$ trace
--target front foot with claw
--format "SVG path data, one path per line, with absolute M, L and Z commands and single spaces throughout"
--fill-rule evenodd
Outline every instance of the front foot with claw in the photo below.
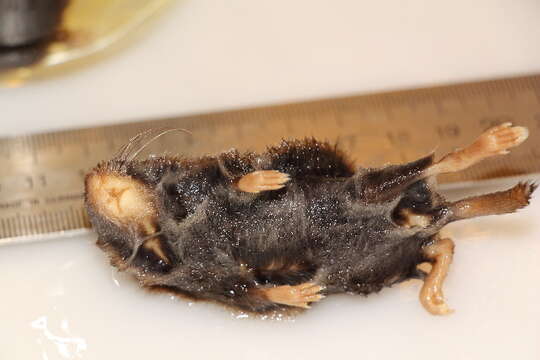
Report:
M 250 193 L 258 193 L 262 191 L 275 190 L 282 189 L 290 179 L 289 175 L 276 170 L 258 170 L 245 175 L 237 181 L 236 185 L 239 190 Z
M 310 308 L 310 303 L 319 301 L 325 297 L 320 293 L 323 289 L 323 287 L 313 283 L 304 283 L 293 286 L 287 285 L 261 289 L 267 299 L 275 303 L 295 307 L 306 308 Z

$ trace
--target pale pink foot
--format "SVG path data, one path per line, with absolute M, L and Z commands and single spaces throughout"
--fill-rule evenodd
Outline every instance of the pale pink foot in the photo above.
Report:
M 262 191 L 275 190 L 283 188 L 290 179 L 289 175 L 276 170 L 258 170 L 245 175 L 239 179 L 236 185 L 242 191 L 252 193 L 258 193 Z
M 261 289 L 267 299 L 275 303 L 297 307 L 306 308 L 310 308 L 309 303 L 320 301 L 325 296 L 319 293 L 324 287 L 322 287 L 313 283 L 305 283 L 293 286 L 287 285 Z
M 509 149 L 517 146 L 527 139 L 529 133 L 527 128 L 519 126 L 514 126 L 509 122 L 507 122 L 489 129 L 481 135 L 474 143 L 463 149 L 457 150 L 445 156 L 437 163 L 431 166 L 428 170 L 428 176 L 463 170 L 476 163 L 486 158 L 497 155 L 504 155 L 509 153 Z

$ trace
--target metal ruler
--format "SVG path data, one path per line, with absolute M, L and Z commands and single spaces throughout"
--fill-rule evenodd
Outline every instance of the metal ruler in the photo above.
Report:
M 530 127 L 530 139 L 509 155 L 488 160 L 466 171 L 442 177 L 441 182 L 469 181 L 540 172 L 540 75 L 524 77 L 339 98 L 164 119 L 0 139 L 0 244 L 23 238 L 32 239 L 49 234 L 85 228 L 89 226 L 83 207 L 83 179 L 86 172 L 102 160 L 109 159 L 129 138 L 146 129 L 156 127 L 173 127 L 190 130 L 193 135 L 171 133 L 162 137 L 149 147 L 147 154 L 180 154 L 192 156 L 223 151 L 233 147 L 258 151 L 285 138 L 312 136 L 338 143 L 361 166 L 376 166 L 413 160 L 435 149 L 439 155 L 470 142 L 485 129 L 499 123 L 508 121 Z

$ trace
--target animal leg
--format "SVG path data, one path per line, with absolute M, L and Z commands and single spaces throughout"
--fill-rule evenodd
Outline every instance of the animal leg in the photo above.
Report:
M 514 126 L 510 123 L 505 123 L 487 130 L 474 143 L 463 149 L 459 149 L 444 156 L 440 161 L 433 163 L 433 155 L 428 156 L 407 164 L 389 166 L 381 169 L 369 169 L 361 172 L 350 181 L 355 183 L 353 191 L 361 194 L 363 200 L 370 203 L 388 201 L 396 196 L 412 184 L 420 180 L 444 173 L 460 171 L 488 157 L 508 153 L 508 149 L 520 145 L 528 136 L 528 130 L 524 127 Z
M 293 286 L 289 285 L 278 286 L 266 288 L 259 288 L 255 290 L 259 293 L 263 295 L 266 299 L 274 303 L 296 307 L 306 308 L 310 308 L 309 303 L 319 301 L 325 296 L 319 293 L 324 288 L 316 284 L 308 282 Z
M 454 221 L 464 219 L 480 216 L 493 215 L 511 213 L 528 205 L 532 194 L 538 186 L 533 183 L 522 182 L 510 189 L 503 191 L 477 196 L 467 198 L 450 204 L 449 208 L 452 213 L 450 221 Z
M 345 183 L 345 188 L 349 190 L 352 196 L 357 196 L 365 202 L 370 203 L 381 203 L 393 199 L 400 194 L 412 184 L 424 178 L 424 173 L 433 163 L 433 154 L 409 163 L 404 164 L 387 166 L 379 169 L 362 169 L 353 177 Z
M 508 122 L 489 129 L 481 135 L 475 142 L 463 149 L 459 149 L 446 155 L 438 162 L 426 169 L 425 176 L 430 176 L 444 173 L 461 171 L 486 158 L 497 155 L 503 155 L 509 153 L 508 149 L 519 145 L 528 138 L 528 131 L 526 127 L 514 126 Z
M 243 176 L 236 182 L 236 186 L 239 190 L 250 193 L 258 193 L 262 191 L 275 190 L 283 188 L 290 179 L 289 175 L 276 170 L 260 170 L 249 173 Z
M 160 290 L 182 295 L 195 296 L 200 299 L 216 300 L 245 310 L 257 312 L 264 312 L 272 309 L 276 309 L 276 305 L 285 305 L 293 307 L 309 308 L 309 303 L 321 300 L 325 296 L 319 293 L 324 288 L 313 283 L 308 282 L 292 286 L 288 285 L 268 287 L 256 284 L 243 274 L 235 274 L 228 277 L 224 277 L 217 283 L 212 282 L 213 278 L 204 272 L 196 272 L 197 278 L 192 278 L 194 271 L 180 268 L 173 272 L 160 276 L 145 277 L 141 279 L 142 284 L 149 289 Z M 199 278 L 200 274 L 205 277 Z M 201 288 L 206 290 L 201 292 Z
M 454 245 L 453 241 L 447 237 L 442 239 L 438 239 L 435 243 L 424 248 L 424 255 L 432 264 L 432 268 L 425 278 L 424 283 L 420 292 L 420 301 L 427 311 L 434 315 L 445 315 L 453 312 L 446 303 L 443 295 L 442 286 L 447 274 L 450 265 L 453 259 Z

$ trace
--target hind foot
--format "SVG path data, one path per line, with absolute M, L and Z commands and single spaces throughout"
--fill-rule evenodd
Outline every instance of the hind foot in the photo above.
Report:
M 444 173 L 461 171 L 478 162 L 486 158 L 497 155 L 504 155 L 509 153 L 509 149 L 517 146 L 527 139 L 529 133 L 526 127 L 514 126 L 509 122 L 491 128 L 483 133 L 474 143 L 463 149 L 457 150 L 445 156 L 437 163 L 431 166 L 428 170 L 428 175 L 435 175 Z
M 425 278 L 423 286 L 420 293 L 420 300 L 425 309 L 433 315 L 446 315 L 453 312 L 445 302 L 442 290 L 442 286 L 453 258 L 454 244 L 452 240 L 448 238 L 438 239 L 435 243 L 424 248 L 424 255 L 428 261 L 432 262 L 432 268 Z
M 287 285 L 260 289 L 260 290 L 268 300 L 278 304 L 304 308 L 310 308 L 309 303 L 317 302 L 324 298 L 324 295 L 320 294 L 322 287 L 313 283 L 305 283 L 293 286 Z
M 236 185 L 239 190 L 250 193 L 258 193 L 262 191 L 275 190 L 283 188 L 290 179 L 289 175 L 276 170 L 258 170 L 260 171 L 255 171 L 243 176 L 237 181 Z
M 508 149 L 519 145 L 528 138 L 529 133 L 527 128 L 519 126 L 512 126 L 511 122 L 507 122 L 487 130 L 484 134 L 481 135 L 473 145 L 478 146 L 478 152 L 480 157 L 486 157 L 501 154 L 507 154 L 509 153 Z
M 514 212 L 528 205 L 533 192 L 537 189 L 538 185 L 534 183 L 526 182 L 520 182 L 512 188 L 503 191 L 466 198 L 450 204 L 449 208 L 452 213 L 451 221 L 472 218 L 472 217 L 503 214 Z

